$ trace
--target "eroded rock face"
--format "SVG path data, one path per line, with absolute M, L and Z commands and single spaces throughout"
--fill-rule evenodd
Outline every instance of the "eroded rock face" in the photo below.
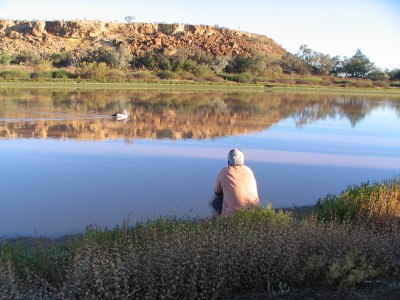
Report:
M 265 36 L 210 26 L 173 24 L 137 23 L 123 23 L 95 21 L 32 21 L 0 20 L 0 52 L 10 51 L 18 53 L 25 50 L 32 51 L 41 55 L 45 54 L 62 53 L 66 51 L 82 52 L 91 48 L 103 47 L 116 48 L 126 44 L 133 55 L 141 56 L 150 51 L 158 50 L 168 56 L 175 55 L 180 47 L 193 51 L 200 49 L 215 56 L 227 56 L 248 55 L 255 52 L 264 53 L 278 59 L 286 54 L 286 50 L 269 38 Z

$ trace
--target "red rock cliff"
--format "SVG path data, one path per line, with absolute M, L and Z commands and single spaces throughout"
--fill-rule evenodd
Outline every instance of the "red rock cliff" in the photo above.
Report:
M 118 48 L 125 44 L 135 56 L 140 56 L 149 51 L 156 49 L 168 56 L 174 55 L 179 49 L 184 47 L 190 51 L 201 49 L 215 56 L 226 56 L 230 57 L 244 54 L 257 53 L 268 54 L 277 59 L 281 58 L 287 51 L 269 38 L 265 36 L 239 31 L 216 27 L 195 25 L 170 24 L 132 23 L 119 23 L 96 21 L 30 21 L 0 20 L 0 51 L 4 52 L 8 51 L 16 53 L 27 50 L 35 52 L 36 54 L 45 55 L 56 53 L 62 53 L 67 51 L 78 52 L 92 48 L 96 48 L 101 46 Z

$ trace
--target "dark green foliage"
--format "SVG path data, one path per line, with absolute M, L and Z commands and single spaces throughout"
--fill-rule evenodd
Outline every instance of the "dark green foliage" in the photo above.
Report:
M 400 80 L 400 69 L 398 68 L 395 69 L 389 72 L 389 76 L 391 80 Z
M 395 87 L 400 87 L 400 81 L 394 81 L 396 82 L 392 82 L 390 85 L 390 86 Z
M 134 68 L 140 69 L 159 70 L 171 70 L 171 61 L 162 54 L 155 51 L 151 51 L 153 52 L 148 52 L 142 57 L 133 58 L 132 64 Z
M 382 81 L 388 79 L 389 76 L 385 73 L 379 70 L 374 70 L 368 74 L 368 78 L 374 81 Z
M 76 75 L 73 73 L 63 70 L 53 71 L 53 78 L 58 79 L 71 79 L 76 78 Z
M 293 73 L 302 74 L 306 74 L 308 71 L 307 67 L 305 63 L 305 62 L 300 59 L 295 55 L 288 52 L 282 59 L 280 63 L 280 65 L 284 73 L 293 74 Z
M 369 59 L 362 53 L 360 49 L 358 49 L 354 55 L 348 59 L 345 59 L 341 71 L 351 77 L 367 77 L 372 70 L 373 70 L 373 63 L 371 63 Z
M 54 67 L 66 67 L 74 65 L 74 58 L 72 53 L 70 52 L 66 52 L 62 53 L 54 53 L 51 57 L 52 63 Z

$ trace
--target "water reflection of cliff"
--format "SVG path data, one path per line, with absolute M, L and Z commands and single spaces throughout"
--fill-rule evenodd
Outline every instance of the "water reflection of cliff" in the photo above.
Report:
M 294 119 L 299 126 L 322 119 L 340 116 L 348 119 L 353 127 L 372 110 L 382 106 L 389 106 L 400 114 L 399 101 L 386 99 L 368 99 L 364 97 L 281 94 L 260 92 L 188 91 L 130 90 L 90 90 L 0 89 L 0 138 L 42 138 L 87 140 L 128 139 L 202 139 L 236 135 L 265 130 L 280 120 L 290 117 Z M 131 111 L 130 118 L 126 123 L 112 120 L 110 114 L 125 107 Z

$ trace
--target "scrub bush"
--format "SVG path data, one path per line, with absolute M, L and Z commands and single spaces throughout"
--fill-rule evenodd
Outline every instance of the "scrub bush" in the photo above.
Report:
M 84 233 L 67 242 L 44 243 L 39 240 L 37 244 L 19 247 L 17 242 L 0 246 L 0 298 L 10 299 L 133 299 L 225 299 L 244 293 L 264 292 L 287 293 L 289 288 L 321 286 L 340 289 L 353 287 L 371 280 L 382 280 L 400 273 L 400 226 L 398 221 L 399 181 L 386 181 L 382 183 L 350 188 L 343 193 L 338 203 L 328 202 L 327 211 L 345 206 L 348 199 L 357 199 L 345 207 L 351 211 L 344 214 L 341 222 L 328 216 L 339 216 L 334 213 L 323 218 L 327 222 L 321 222 L 318 214 L 303 220 L 296 219 L 291 214 L 273 209 L 272 206 L 246 208 L 232 216 L 192 220 L 184 218 L 168 217 L 142 222 L 132 226 L 124 225 L 111 230 L 93 227 L 88 228 Z M 388 231 L 376 231 L 375 225 L 380 226 L 380 222 L 352 222 L 372 215 L 384 220 L 389 215 L 397 218 Z
M 165 70 L 166 71 L 161 71 L 157 73 L 157 76 L 161 79 L 176 79 L 178 77 L 176 73 L 171 71 Z
M 53 72 L 53 78 L 58 79 L 71 79 L 76 78 L 75 74 L 67 71 L 65 70 L 58 70 Z
M 17 80 L 15 81 L 22 80 L 29 80 L 30 78 L 30 73 L 26 71 L 22 70 L 8 70 L 0 72 L 0 79 L 3 80 L 10 80 L 12 81 Z
M 334 221 L 343 222 L 347 220 L 354 222 L 363 222 L 376 225 L 381 225 L 383 230 L 390 222 L 400 219 L 400 179 L 395 179 L 391 180 L 385 180 L 381 182 L 369 183 L 369 182 L 349 187 L 337 196 L 330 195 L 318 200 L 315 208 L 315 212 L 318 220 L 327 221 Z
M 42 81 L 51 80 L 49 79 L 53 78 L 53 72 L 49 71 L 39 71 L 31 74 L 31 79 L 35 81 Z

